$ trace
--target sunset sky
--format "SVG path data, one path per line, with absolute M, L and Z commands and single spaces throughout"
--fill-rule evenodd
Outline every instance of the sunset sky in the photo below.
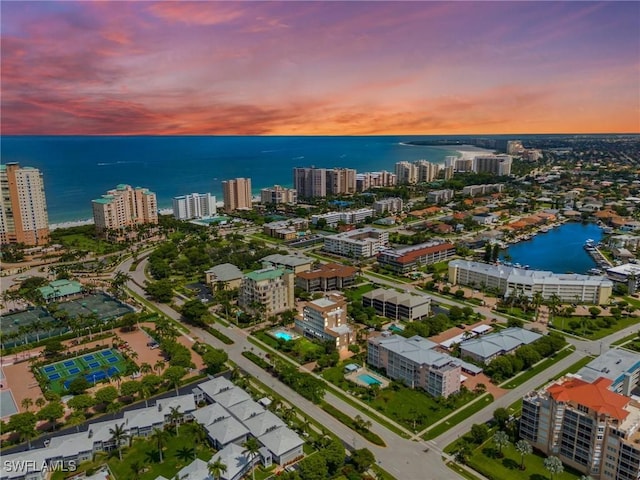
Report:
M 255 134 L 302 135 L 552 133 L 640 132 L 640 3 L 636 2 L 91 2 L 17 2 L 1 1 L 1 120 L 2 134 Z

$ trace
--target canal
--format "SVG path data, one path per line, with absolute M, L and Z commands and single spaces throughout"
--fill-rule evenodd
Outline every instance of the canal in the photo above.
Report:
M 528 265 L 531 269 L 542 270 L 547 270 L 557 273 L 565 273 L 569 272 L 585 274 L 590 269 L 596 267 L 595 263 L 583 248 L 586 240 L 593 239 L 596 243 L 600 242 L 603 236 L 603 230 L 595 224 L 591 223 L 568 222 L 545 233 L 539 233 L 530 240 L 511 245 L 505 252 L 511 257 L 511 262 L 518 263 L 522 266 Z

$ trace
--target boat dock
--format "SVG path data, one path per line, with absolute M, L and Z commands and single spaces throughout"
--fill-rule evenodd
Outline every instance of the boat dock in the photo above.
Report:
M 613 267 L 613 265 L 599 250 L 597 245 L 592 240 L 588 240 L 584 247 L 587 252 L 597 264 L 599 268 L 606 270 L 607 269 Z

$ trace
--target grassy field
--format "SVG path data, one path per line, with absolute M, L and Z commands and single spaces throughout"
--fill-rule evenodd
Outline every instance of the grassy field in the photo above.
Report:
M 556 317 L 553 322 L 554 326 L 562 331 L 591 340 L 597 340 L 603 338 L 626 328 L 637 324 L 639 319 L 635 317 L 623 317 L 616 321 L 613 325 L 608 327 L 598 325 L 598 319 L 593 319 L 590 317 L 577 317 Z M 577 322 L 579 325 L 575 327 L 570 327 L 569 322 Z
M 526 456 L 524 461 L 525 467 L 524 471 L 520 470 L 521 457 L 512 444 L 502 449 L 503 457 L 499 458 L 496 448 L 490 440 L 483 445 L 477 448 L 468 460 L 467 464 L 490 480 L 540 480 L 551 479 L 551 475 L 544 467 L 543 461 L 546 457 L 534 454 Z M 553 480 L 577 480 L 580 474 L 566 470 L 562 473 L 554 476 Z
M 123 461 L 120 462 L 116 451 L 111 452 L 107 459 L 103 456 L 94 461 L 80 465 L 80 470 L 85 471 L 96 467 L 106 462 L 116 479 L 129 479 L 136 478 L 133 472 L 132 465 L 138 463 L 146 470 L 137 477 L 141 480 L 153 480 L 161 475 L 167 478 L 174 478 L 177 472 L 192 461 L 179 458 L 178 450 L 193 448 L 193 452 L 197 458 L 207 461 L 211 458 L 214 452 L 211 448 L 204 444 L 196 441 L 195 427 L 191 424 L 180 425 L 178 436 L 174 433 L 166 435 L 166 443 L 162 453 L 164 462 L 159 462 L 158 448 L 152 440 L 140 438 L 134 439 L 131 446 L 123 448 Z M 53 475 L 52 480 L 61 480 L 65 477 L 63 472 L 57 472 Z
M 445 421 L 428 430 L 428 432 L 422 436 L 423 439 L 428 440 L 435 438 L 442 434 L 460 422 L 481 410 L 494 401 L 494 397 L 490 394 L 487 395 L 457 412 Z
M 362 284 L 355 288 L 350 288 L 345 290 L 344 293 L 345 297 L 350 301 L 360 302 L 364 294 L 376 289 L 376 286 L 370 283 Z

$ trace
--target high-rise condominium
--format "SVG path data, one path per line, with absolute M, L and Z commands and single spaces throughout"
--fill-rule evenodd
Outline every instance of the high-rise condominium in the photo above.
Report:
M 227 180 L 222 182 L 224 201 L 224 207 L 227 212 L 243 209 L 252 209 L 251 178 L 235 178 L 237 179 Z
M 180 196 L 173 198 L 173 214 L 175 219 L 182 220 L 186 220 L 196 218 L 205 218 L 215 216 L 216 212 L 216 198 L 209 193 L 201 194 L 197 193 Z
M 47 208 L 42 174 L 38 169 L 30 167 L 20 167 L 18 163 L 9 163 L 0 166 L 0 244 L 21 243 L 30 246 L 39 246 L 49 243 L 49 232 Z
M 330 169 L 310 167 L 298 167 L 293 170 L 294 182 L 294 186 L 300 198 L 326 197 L 327 194 L 336 195 L 353 194 L 356 190 L 356 169 L 336 168 Z
M 109 191 L 100 198 L 92 201 L 93 215 L 98 234 L 111 230 L 121 230 L 138 225 L 158 223 L 158 211 L 156 195 L 146 188 L 138 187 L 133 188 L 129 185 L 121 184 L 114 189 Z
M 398 184 L 413 184 L 423 182 L 431 182 L 436 178 L 439 172 L 439 165 L 423 160 L 419 160 L 412 163 L 405 161 L 397 162 L 395 165 L 395 172 Z
M 264 204 L 293 204 L 297 203 L 297 192 L 295 189 L 285 188 L 279 185 L 275 185 L 272 187 L 261 189 L 261 202 Z
M 510 155 L 488 155 L 486 156 L 478 156 L 474 158 L 473 168 L 476 173 L 489 173 L 500 176 L 506 176 L 511 174 L 512 158 Z

